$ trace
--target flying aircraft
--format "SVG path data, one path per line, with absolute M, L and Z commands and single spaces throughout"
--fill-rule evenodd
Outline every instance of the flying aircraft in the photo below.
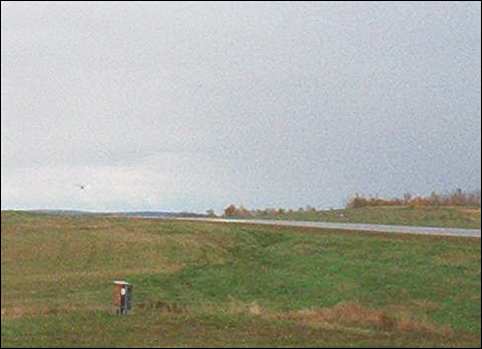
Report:
M 75 186 L 79 188 L 81 190 L 86 190 L 88 186 L 85 184 L 76 184 Z

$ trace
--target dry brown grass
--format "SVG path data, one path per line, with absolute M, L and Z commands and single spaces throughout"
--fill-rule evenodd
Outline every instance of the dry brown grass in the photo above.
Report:
M 203 307 L 203 312 L 214 313 L 219 312 L 233 314 L 244 314 L 250 316 L 254 316 L 274 321 L 279 320 L 292 321 L 304 326 L 318 328 L 351 330 L 357 332 L 372 329 L 387 333 L 396 333 L 400 332 L 420 334 L 421 335 L 434 335 L 446 337 L 450 337 L 454 336 L 454 332 L 450 326 L 442 326 L 411 317 L 406 309 L 395 310 L 395 308 L 387 309 L 372 309 L 356 303 L 341 303 L 331 307 L 321 308 L 305 309 L 283 312 L 270 310 L 261 306 L 255 302 L 248 304 L 233 300 L 220 309 L 218 305 L 207 306 Z M 436 309 L 438 305 L 431 303 L 422 302 L 421 306 Z
M 462 250 L 454 250 L 439 255 L 434 258 L 434 262 L 439 265 L 463 266 L 469 263 L 476 262 L 480 264 L 481 256 L 473 255 L 468 256 L 466 252 Z
M 444 325 L 437 325 L 430 323 L 422 321 L 418 321 L 413 319 L 409 317 L 405 318 L 401 317 L 396 321 L 397 329 L 401 332 L 419 333 L 426 334 L 432 334 L 439 335 L 445 337 L 450 337 L 454 336 L 454 331 L 450 326 Z
M 76 285 L 87 280 L 110 280 L 126 278 L 131 275 L 156 274 L 167 273 L 173 273 L 182 269 L 183 265 L 172 263 L 173 264 L 163 263 L 157 267 L 141 268 L 142 267 L 135 268 L 131 268 L 120 270 L 116 269 L 112 270 L 83 271 L 67 272 L 62 271 L 57 273 L 54 271 L 48 274 L 41 274 L 31 275 L 24 277 L 24 280 L 28 280 L 30 282 L 68 282 L 72 285 Z
M 288 313 L 288 314 L 281 316 L 288 319 L 302 322 L 307 324 L 314 323 L 333 323 L 356 324 L 364 324 L 379 327 L 385 329 L 390 329 L 394 327 L 393 321 L 382 311 L 365 308 L 360 305 L 353 303 L 342 303 L 329 308 L 313 309 L 305 309 Z
M 74 311 L 87 311 L 108 310 L 112 307 L 107 306 L 103 306 L 87 304 L 68 304 L 59 306 L 33 305 L 18 305 L 1 308 L 1 315 L 2 321 L 8 319 L 17 319 L 25 317 L 57 315 Z
M 480 216 L 481 212 L 481 209 L 479 208 L 459 208 L 460 211 L 466 213 L 471 214 L 476 216 Z
M 307 325 L 323 326 L 324 324 L 331 325 L 342 325 L 366 327 L 372 327 L 384 331 L 391 332 L 395 331 L 428 334 L 433 334 L 445 336 L 453 336 L 453 330 L 448 326 L 441 326 L 424 321 L 412 318 L 404 312 L 397 313 L 393 313 L 380 309 L 371 309 L 355 303 L 340 303 L 333 307 L 317 309 L 309 309 L 296 311 L 285 314 L 281 314 L 281 318 L 297 321 Z M 436 307 L 432 303 L 431 307 Z
M 371 309 L 355 303 L 341 303 L 331 307 L 315 309 L 306 309 L 285 312 L 275 311 L 264 308 L 255 302 L 248 303 L 232 300 L 221 309 L 218 305 L 206 306 L 200 311 L 209 313 L 242 314 L 259 318 L 264 321 L 287 321 L 292 322 L 301 328 L 311 328 L 312 330 L 341 331 L 347 335 L 372 335 L 374 330 L 380 334 L 391 336 L 413 335 L 422 337 L 441 338 L 448 341 L 452 341 L 464 334 L 456 333 L 448 326 L 442 326 L 414 319 L 407 315 L 387 314 L 387 310 Z M 105 306 L 96 306 L 85 304 L 52 307 L 35 305 L 21 306 L 14 306 L 1 309 L 1 320 L 45 316 L 58 316 L 64 313 L 76 312 L 113 311 L 111 307 Z M 147 312 L 159 314 L 159 316 L 166 316 L 175 317 L 180 315 L 190 317 L 194 316 L 201 309 L 193 309 L 185 306 L 158 301 L 151 303 L 142 303 L 137 305 L 133 313 L 143 313 Z

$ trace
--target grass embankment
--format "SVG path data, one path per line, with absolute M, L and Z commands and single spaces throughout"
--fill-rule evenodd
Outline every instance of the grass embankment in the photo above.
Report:
M 1 250 L 2 346 L 305 346 L 480 346 L 481 286 L 481 256 L 480 239 L 377 234 L 263 226 L 85 217 L 53 217 L 20 213 L 2 212 Z M 133 312 L 126 317 L 114 316 L 110 307 L 113 279 L 126 279 L 134 284 L 135 299 Z
M 385 207 L 368 207 L 332 210 L 320 211 L 302 211 L 286 212 L 282 214 L 268 214 L 256 216 L 256 218 L 261 219 L 298 220 L 350 223 L 385 224 L 392 225 L 405 225 L 435 227 L 444 227 L 481 229 L 481 208 L 444 207 L 421 207 L 399 206 L 387 206 Z

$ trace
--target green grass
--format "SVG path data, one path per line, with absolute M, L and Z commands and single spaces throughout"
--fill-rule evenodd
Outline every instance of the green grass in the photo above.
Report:
M 249 225 L 88 217 L 56 217 L 14 212 L 2 212 L 1 251 L 2 347 L 32 346 L 49 347 L 95 346 L 99 347 L 156 346 L 198 347 L 203 346 L 294 346 L 298 347 L 343 346 L 480 346 L 481 286 L 480 264 L 481 258 L 480 239 L 377 234 Z M 134 284 L 134 311 L 126 317 L 114 316 L 110 304 L 113 279 L 126 279 Z
M 480 208 L 447 207 L 420 207 L 398 206 L 387 206 L 385 207 L 367 207 L 351 209 L 343 209 L 320 211 L 313 212 L 309 211 L 301 212 L 297 211 L 274 215 L 262 215 L 255 218 L 268 219 L 296 220 L 353 223 L 379 224 L 398 225 L 405 225 L 435 227 L 444 227 L 481 229 L 481 212 Z

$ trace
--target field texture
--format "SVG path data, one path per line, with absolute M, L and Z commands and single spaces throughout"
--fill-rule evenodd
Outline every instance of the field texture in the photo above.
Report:
M 138 346 L 196 346 L 416 346 L 462 346 L 481 347 L 481 256 L 480 239 L 376 234 L 297 228 L 93 217 L 56 217 L 2 211 L 1 226 L 1 346 L 111 346 L 115 347 Z M 112 283 L 114 279 L 124 279 L 134 284 L 134 310 L 127 316 L 115 316 L 111 307 Z

